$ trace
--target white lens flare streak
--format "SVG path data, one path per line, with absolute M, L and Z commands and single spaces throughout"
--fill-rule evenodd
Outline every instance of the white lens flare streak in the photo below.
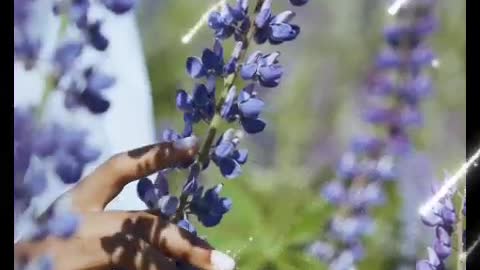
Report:
M 397 13 L 400 9 L 403 6 L 409 2 L 409 0 L 395 0 L 389 7 L 387 10 L 388 13 L 393 16 L 397 14 Z
M 473 165 L 475 165 L 476 160 L 480 157 L 480 148 L 467 162 L 463 164 L 459 170 L 451 177 L 445 181 L 445 182 L 437 192 L 424 204 L 419 208 L 419 214 L 422 216 L 427 216 L 433 209 L 436 204 L 451 190 L 453 189 L 466 174 L 469 168 Z
M 204 13 L 202 15 L 200 18 L 192 28 L 190 28 L 188 32 L 182 37 L 181 41 L 183 44 L 187 44 L 191 42 L 192 39 L 197 33 L 203 25 L 207 22 L 209 14 L 214 11 L 218 10 L 220 8 L 225 5 L 227 0 L 220 0 L 220 1 L 214 4 Z

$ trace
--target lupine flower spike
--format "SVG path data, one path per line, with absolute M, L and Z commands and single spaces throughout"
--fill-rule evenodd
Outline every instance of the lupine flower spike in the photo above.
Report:
M 322 187 L 321 194 L 327 201 L 339 209 L 329 221 L 324 237 L 309 246 L 308 253 L 327 263 L 330 270 L 350 270 L 365 256 L 362 246 L 362 237 L 372 233 L 375 225 L 369 211 L 372 207 L 384 204 L 387 200 L 382 186 L 395 178 L 395 157 L 411 150 L 412 146 L 409 136 L 409 129 L 420 125 L 422 121 L 420 110 L 421 101 L 431 92 L 431 81 L 424 71 L 434 60 L 434 54 L 427 45 L 427 37 L 437 28 L 434 13 L 435 1 L 413 0 L 401 6 L 396 14 L 396 24 L 385 29 L 384 36 L 387 46 L 377 58 L 374 71 L 368 79 L 365 88 L 368 107 L 365 108 L 364 118 L 367 123 L 384 129 L 386 136 L 361 136 L 354 139 L 349 150 L 341 159 L 336 169 L 337 177 Z M 439 228 L 437 235 L 440 241 L 432 255 L 432 260 L 436 260 L 435 255 L 446 256 L 449 246 L 448 237 L 451 231 Z M 379 104 L 378 99 L 385 101 Z M 370 99 L 377 101 L 369 103 Z
M 176 206 L 175 213 L 169 218 L 183 228 L 193 233 L 197 232 L 191 221 L 192 216 L 196 216 L 197 220 L 205 227 L 217 226 L 226 214 L 233 206 L 231 199 L 220 196 L 224 184 L 219 184 L 209 188 L 204 187 L 199 180 L 201 172 L 214 164 L 225 179 L 234 179 L 241 175 L 243 168 L 248 160 L 248 150 L 241 147 L 242 138 L 247 134 L 256 134 L 262 132 L 268 123 L 260 117 L 266 102 L 257 96 L 258 87 L 277 87 L 281 82 L 284 71 L 280 62 L 281 58 L 278 52 L 265 53 L 258 50 L 247 56 L 247 50 L 253 43 L 262 44 L 267 41 L 274 45 L 292 41 L 300 35 L 300 27 L 293 22 L 295 14 L 290 10 L 274 14 L 271 0 L 255 0 L 251 6 L 248 0 L 238 0 L 233 4 L 225 4 L 217 11 L 217 6 L 208 14 L 207 24 L 213 31 L 213 46 L 202 51 L 200 56 L 188 57 L 185 64 L 186 72 L 196 82 L 192 92 L 181 89 L 176 93 L 176 106 L 183 115 L 185 125 L 181 133 L 170 129 L 164 131 L 163 138 L 167 141 L 173 141 L 191 136 L 198 136 L 194 131 L 196 125 L 203 123 L 208 124 L 208 130 L 205 136 L 197 159 L 192 163 L 177 169 L 188 169 L 189 173 L 177 203 L 176 199 L 164 191 L 160 192 L 150 180 L 141 180 L 138 185 L 139 195 L 149 207 L 157 208 L 165 214 L 172 214 L 171 207 Z M 230 57 L 224 52 L 223 43 L 230 38 L 234 39 L 235 45 Z M 223 132 L 218 129 L 221 121 L 229 123 L 229 128 Z M 241 79 L 247 83 L 243 89 L 237 89 L 236 82 Z M 308 1 L 291 1 L 292 5 L 305 5 Z M 219 80 L 223 82 L 223 89 L 215 89 Z M 164 196 L 171 196 L 167 199 L 161 201 Z M 167 172 L 160 172 L 163 178 Z

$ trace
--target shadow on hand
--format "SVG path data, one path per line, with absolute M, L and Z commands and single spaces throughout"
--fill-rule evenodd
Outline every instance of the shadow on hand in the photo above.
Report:
M 153 210 L 147 211 L 159 218 L 155 219 L 140 217 L 133 219 L 128 219 L 123 223 L 121 231 L 107 237 L 101 238 L 101 243 L 104 250 L 111 255 L 112 263 L 115 267 L 123 267 L 130 270 L 140 270 L 163 269 L 158 266 L 167 263 L 177 265 L 177 269 L 186 270 L 199 270 L 186 263 L 186 259 L 191 255 L 189 248 L 184 248 L 182 252 L 178 253 L 179 247 L 175 255 L 169 252 L 172 242 L 167 244 L 165 237 L 160 237 L 162 231 L 169 225 L 168 218 Z M 180 237 L 188 241 L 192 245 L 212 249 L 212 247 L 205 241 L 180 228 L 178 231 L 180 233 Z

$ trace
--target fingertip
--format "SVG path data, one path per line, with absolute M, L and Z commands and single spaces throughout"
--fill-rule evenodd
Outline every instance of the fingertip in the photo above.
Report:
M 229 256 L 224 253 L 221 252 L 216 250 L 212 250 L 210 257 L 210 259 L 212 266 L 212 270 L 233 270 L 235 267 L 235 261 Z
M 194 135 L 187 137 L 174 141 L 173 144 L 174 148 L 178 150 L 188 150 L 196 148 L 198 148 L 199 142 L 199 138 Z
M 173 142 L 173 144 L 172 144 L 176 154 L 175 156 L 178 162 L 183 164 L 186 163 L 193 162 L 194 159 L 199 149 L 199 144 L 200 140 L 194 135 L 192 135 L 192 136 L 180 139 Z

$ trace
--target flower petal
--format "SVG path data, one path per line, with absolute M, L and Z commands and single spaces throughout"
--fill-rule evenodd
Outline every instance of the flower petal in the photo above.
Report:
M 257 118 L 258 116 L 262 111 L 265 104 L 262 100 L 255 98 L 251 98 L 245 102 L 242 102 L 238 104 L 239 108 L 242 113 L 243 116 L 249 118 Z
M 160 210 L 164 215 L 168 216 L 172 216 L 176 211 L 179 204 L 179 201 L 177 197 L 168 195 L 166 195 L 161 197 L 158 203 L 159 205 Z
M 192 99 L 185 90 L 180 90 L 177 90 L 176 97 L 176 105 L 178 109 L 185 112 L 192 111 L 193 109 L 192 103 Z
M 151 180 L 147 178 L 141 178 L 137 183 L 137 194 L 140 199 L 146 204 L 150 207 L 153 208 L 156 204 L 158 200 L 158 198 L 155 193 L 155 187 Z
M 102 1 L 106 8 L 110 10 L 114 13 L 118 15 L 123 14 L 131 10 L 134 6 L 136 2 L 136 0 L 102 0 Z
M 105 51 L 109 44 L 109 40 L 100 32 L 101 23 L 102 22 L 98 21 L 87 27 L 88 37 L 89 41 L 94 48 L 100 51 Z
M 68 184 L 72 184 L 78 181 L 81 176 L 83 171 L 84 165 L 77 161 L 76 161 L 74 157 L 68 154 L 60 154 L 56 159 L 57 162 L 55 166 L 55 173 L 59 176 L 63 183 Z
M 241 121 L 241 123 L 244 129 L 247 133 L 252 134 L 258 133 L 264 130 L 266 123 L 263 121 L 259 119 L 249 118 L 242 118 Z
M 240 165 L 242 165 L 246 163 L 248 159 L 248 150 L 246 149 L 241 149 L 239 150 L 234 152 L 232 156 Z
M 219 12 L 215 11 L 214 11 L 210 13 L 208 19 L 208 26 L 214 30 L 222 28 L 223 24 L 224 25 Z
M 235 161 L 234 159 L 230 158 L 223 158 L 218 161 L 218 165 L 223 176 L 228 179 L 233 179 L 239 176 L 242 172 L 240 164 Z
M 199 78 L 205 75 L 206 74 L 206 70 L 205 72 L 202 61 L 197 57 L 189 57 L 188 59 L 187 57 L 186 67 L 187 73 L 193 78 Z
M 297 37 L 300 32 L 300 28 L 297 26 L 292 25 L 284 23 L 279 23 L 281 24 L 275 24 L 271 25 L 271 33 L 269 37 L 271 41 L 272 40 L 281 42 L 285 41 L 289 41 L 293 40 Z
M 216 53 L 211 50 L 207 48 L 208 49 L 204 49 L 202 56 L 202 60 L 201 60 L 203 64 L 203 69 L 204 67 L 205 71 L 214 70 L 216 71 L 217 70 L 219 65 L 220 65 L 221 59 Z
M 236 91 L 236 87 L 234 86 L 232 86 L 228 92 L 223 105 L 222 106 L 220 113 L 223 118 L 229 118 L 232 108 L 233 103 L 235 98 Z
M 203 107 L 209 104 L 211 100 L 209 93 L 205 85 L 201 84 L 197 84 L 194 89 L 193 92 L 193 98 L 192 100 L 195 107 Z
M 100 93 L 92 91 L 86 90 L 80 94 L 80 98 L 83 104 L 87 107 L 90 112 L 96 114 L 100 114 L 105 112 L 109 109 L 110 105 L 110 102 L 103 97 Z
M 267 66 L 261 67 L 259 68 L 258 72 L 260 76 L 263 81 L 274 81 L 278 79 L 280 79 L 283 74 L 283 69 L 281 65 L 269 65 L 271 66 Z
M 197 233 L 196 229 L 188 220 L 184 219 L 181 219 L 177 224 L 180 228 L 184 229 L 194 235 L 198 234 Z
M 99 91 L 112 86 L 115 82 L 115 78 L 106 74 L 104 74 L 98 71 L 92 69 L 88 69 L 85 74 L 86 80 L 87 80 L 87 84 L 86 88 L 89 90 L 94 91 Z
M 243 80 L 249 80 L 253 79 L 257 71 L 257 64 L 253 63 L 251 64 L 246 64 L 241 67 L 240 74 Z
M 262 8 L 255 18 L 255 25 L 260 29 L 265 27 L 269 21 L 271 17 L 272 14 L 271 7 L 268 6 L 270 5 L 266 3 L 269 1 L 266 1 L 262 7 Z
M 169 194 L 169 188 L 168 181 L 164 173 L 158 172 L 156 180 L 155 178 L 154 187 L 156 188 L 157 194 L 160 197 Z
M 307 4 L 309 0 L 289 0 L 292 5 L 297 6 L 301 6 Z
M 56 50 L 54 57 L 54 61 L 56 65 L 57 65 L 61 72 L 64 72 L 70 68 L 73 64 L 75 60 L 79 57 L 83 50 L 83 44 L 79 42 L 70 42 L 64 44 Z
M 235 146 L 232 142 L 228 141 L 222 141 L 221 143 L 217 145 L 214 152 L 217 157 L 221 158 L 225 158 L 231 155 L 235 149 Z

